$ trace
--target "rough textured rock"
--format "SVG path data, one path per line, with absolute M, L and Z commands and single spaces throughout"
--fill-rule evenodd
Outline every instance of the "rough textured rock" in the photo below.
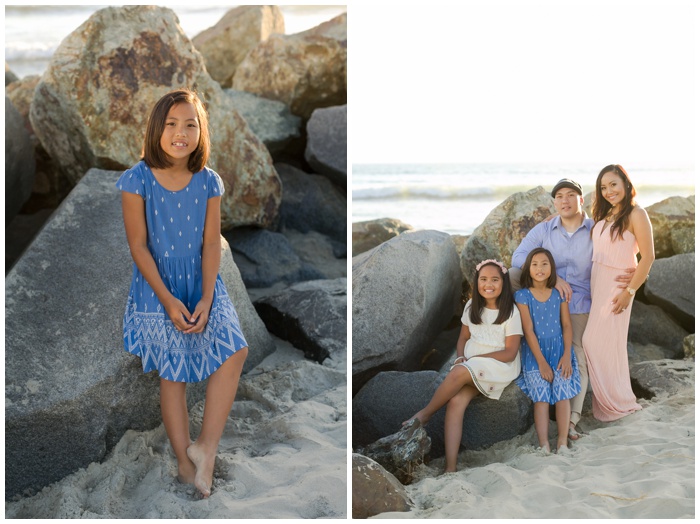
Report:
M 332 19 L 306 31 L 294 34 L 293 37 L 320 36 L 329 37 L 345 43 L 347 42 L 347 13 L 340 14 Z
M 72 184 L 56 165 L 50 157 L 35 134 L 29 117 L 30 109 L 36 87 L 40 81 L 41 77 L 37 75 L 29 75 L 7 86 L 6 93 L 23 118 L 24 124 L 29 133 L 36 159 L 36 168 L 30 206 L 34 208 L 55 207 L 61 202 L 70 191 Z
M 345 244 L 347 240 L 347 198 L 327 178 L 317 175 L 306 173 L 292 166 L 285 164 L 276 164 L 275 167 L 282 181 L 284 190 L 279 212 L 281 225 L 286 228 L 291 228 L 302 232 L 317 231 Z
M 424 462 L 425 456 L 429 453 L 431 446 L 431 441 L 425 429 L 421 426 L 416 418 L 396 433 L 382 438 L 367 446 L 358 450 L 363 455 L 376 461 L 391 473 L 403 484 L 410 484 L 414 479 L 415 468 Z
M 668 198 L 651 206 L 646 209 L 653 228 L 655 253 L 657 258 L 669 257 L 678 254 L 694 252 L 695 210 L 694 197 L 686 198 L 676 196 Z M 692 239 L 691 243 L 687 242 L 687 237 Z M 674 245 L 674 236 L 676 240 Z
M 282 291 L 255 301 L 255 308 L 270 332 L 279 337 L 290 342 L 297 348 L 304 352 L 305 357 L 321 363 L 327 358 L 341 353 L 345 354 L 347 349 L 347 278 L 340 278 L 332 280 L 317 280 L 298 283 Z
M 6 61 L 5 64 L 5 86 L 7 86 L 13 82 L 15 82 L 19 80 L 15 73 L 11 71 Z
M 292 36 L 272 35 L 269 39 L 253 49 L 239 65 L 233 78 L 232 88 L 245 91 L 267 98 L 284 102 L 295 115 L 308 119 L 316 108 L 342 105 L 347 103 L 347 46 L 331 37 L 316 36 L 296 37 Z M 270 75 L 269 71 L 274 71 L 275 75 Z
M 430 349 L 429 345 L 443 329 L 459 307 L 461 280 L 458 259 L 450 235 L 440 232 L 427 230 L 405 233 L 386 242 L 374 249 L 353 258 L 352 285 L 353 388 L 355 392 L 378 371 L 391 369 L 412 370 L 417 368 L 424 353 Z
M 406 231 L 412 231 L 413 227 L 397 219 L 389 218 L 383 218 L 374 220 L 355 222 L 352 225 L 352 253 L 353 257 L 365 252 L 398 235 Z
M 645 304 L 635 299 L 633 303 L 627 340 L 641 344 L 654 344 L 664 348 L 664 358 L 682 358 L 682 349 L 683 339 L 687 336 L 688 332 L 675 322 L 658 306 Z
M 223 90 L 232 100 L 235 108 L 244 119 L 253 132 L 263 143 L 274 158 L 286 151 L 294 148 L 294 144 L 301 140 L 301 118 L 290 113 L 288 107 L 281 102 L 262 98 L 252 94 L 231 89 Z
M 694 344 L 695 334 L 691 334 L 686 337 L 683 342 L 683 346 L 684 358 L 689 358 L 694 360 L 695 353 L 694 349 Z
M 526 192 L 516 193 L 505 200 L 493 210 L 489 214 L 481 225 L 477 227 L 469 238 L 462 252 L 461 261 L 461 268 L 470 283 L 473 279 L 476 264 L 486 259 L 496 259 L 503 262 L 508 268 L 511 263 L 511 256 L 527 233 L 538 223 L 555 212 L 551 194 L 540 186 Z
M 397 479 L 376 462 L 360 454 L 352 453 L 352 519 L 365 519 L 381 513 L 397 511 L 402 512 L 411 510 L 412 503 L 403 486 Z
M 305 155 L 306 160 L 315 171 L 327 177 L 335 183 L 343 187 L 347 185 L 347 105 L 324 108 L 314 110 L 307 124 L 307 133 L 308 137 Z
M 694 361 L 688 360 L 676 360 L 666 359 L 661 360 L 637 363 L 630 365 L 630 375 L 634 386 L 650 392 L 652 396 L 671 396 L 686 388 L 694 388 Z
M 627 345 L 628 362 L 629 364 L 648 361 L 661 360 L 667 358 L 674 358 L 669 355 L 669 350 L 655 344 L 647 344 L 639 342 L 632 342 L 628 340 Z
M 446 374 L 435 371 L 402 372 L 391 371 L 380 373 L 370 380 L 353 399 L 352 427 L 354 448 L 365 446 L 400 429 L 403 422 L 427 405 Z M 524 433 L 533 425 L 532 403 L 514 383 L 506 388 L 498 401 L 479 396 L 471 402 L 465 413 L 462 441 L 462 446 L 468 449 L 480 449 Z M 431 419 L 425 427 L 432 443 L 430 454 L 431 459 L 444 455 L 444 417 L 445 409 L 441 408 Z
M 267 226 L 274 222 L 281 197 L 281 189 L 268 152 L 237 112 L 231 100 L 208 74 L 202 58 L 182 30 L 174 13 L 169 9 L 152 6 L 107 7 L 97 12 L 61 42 L 37 88 L 29 115 L 35 132 L 46 150 L 74 184 L 91 167 L 116 170 L 128 168 L 139 160 L 148 116 L 155 102 L 167 92 L 184 86 L 196 89 L 208 109 L 212 144 L 209 165 L 221 175 L 226 189 L 222 202 L 222 228 L 226 229 L 245 224 Z
M 320 233 L 312 231 L 305 234 L 293 229 L 284 229 L 283 234 L 287 239 L 292 248 L 303 262 L 316 269 L 326 279 L 333 279 L 347 276 L 347 259 L 346 244 L 334 240 Z
M 650 271 L 649 277 L 644 287 L 644 296 L 650 302 L 659 306 L 682 326 L 687 332 L 694 332 L 695 302 L 695 253 L 687 253 L 655 261 Z
M 265 230 L 241 228 L 225 233 L 226 238 L 230 243 L 234 259 L 241 272 L 243 280 L 247 287 L 258 288 L 266 288 L 280 282 L 290 284 L 306 280 L 311 280 L 323 278 L 322 274 L 310 265 L 302 261 L 282 234 Z
M 161 423 L 159 403 L 159 380 L 156 372 L 144 374 L 138 357 L 129 354 L 123 350 L 122 319 L 132 272 L 132 262 L 125 236 L 119 194 L 114 185 L 121 173 L 91 170 L 65 200 L 7 276 L 5 295 L 6 312 L 5 347 L 6 497 L 49 484 L 92 462 L 101 460 L 127 429 L 149 429 Z M 230 253 L 227 249 L 222 254 L 221 273 L 236 309 L 251 350 L 243 370 L 248 371 L 276 348 L 256 313 L 236 272 Z M 190 402 L 202 399 L 206 382 L 189 388 Z
M 29 133 L 25 127 L 23 118 L 6 95 L 5 100 L 5 222 L 9 223 L 20 210 L 31 194 L 34 181 L 36 165 L 34 150 Z
M 242 5 L 230 10 L 213 26 L 196 35 L 192 40 L 198 51 L 203 55 L 207 70 L 213 79 L 225 87 L 229 87 L 238 64 L 243 60 L 249 51 L 265 40 L 273 33 L 284 34 L 285 30 L 283 14 L 277 6 L 253 5 Z
M 14 82 L 6 87 L 6 95 L 10 100 L 15 108 L 22 116 L 26 128 L 28 132 L 33 133 L 29 119 L 29 112 L 35 89 L 40 80 L 40 76 L 36 75 L 30 75 Z

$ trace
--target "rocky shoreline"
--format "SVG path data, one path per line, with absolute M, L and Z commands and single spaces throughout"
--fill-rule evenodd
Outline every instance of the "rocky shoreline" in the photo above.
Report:
M 285 36 L 281 12 L 274 6 L 243 6 L 230 10 L 209 33 L 201 50 L 183 33 L 171 9 L 148 6 L 124 6 L 100 9 L 62 42 L 43 76 L 18 79 L 6 71 L 6 149 L 6 221 L 6 501 L 6 515 L 28 517 L 88 516 L 119 517 L 134 515 L 133 507 L 116 511 L 81 498 L 76 504 L 51 502 L 49 485 L 63 479 L 60 490 L 75 489 L 95 467 L 104 472 L 106 482 L 116 482 L 109 462 L 131 445 L 133 431 L 157 432 L 156 460 L 165 471 L 155 492 L 170 491 L 172 456 L 160 425 L 158 377 L 141 373 L 139 359 L 123 351 L 121 323 L 132 267 L 121 216 L 120 197 L 113 184 L 123 170 L 138 162 L 148 109 L 163 94 L 182 85 L 197 89 L 210 114 L 212 153 L 209 165 L 221 175 L 227 192 L 222 201 L 222 260 L 220 269 L 251 347 L 231 419 L 231 431 L 242 430 L 251 461 L 263 423 L 301 408 L 310 419 L 331 410 L 331 424 L 307 423 L 310 429 L 330 436 L 324 446 L 297 445 L 310 479 L 315 471 L 335 488 L 320 506 L 308 496 L 296 496 L 297 517 L 344 517 L 346 510 L 346 331 L 347 39 L 346 14 L 303 33 Z M 222 516 L 233 498 L 254 499 L 265 494 L 233 492 L 225 468 L 216 470 L 223 512 L 172 510 L 158 516 L 172 518 Z M 194 426 L 203 401 L 203 384 L 187 388 Z M 288 384 L 290 391 L 278 390 L 267 401 L 269 385 L 254 385 L 279 379 Z M 233 72 L 231 82 L 218 82 L 220 57 Z M 281 505 L 250 516 L 290 516 Z M 233 50 L 246 50 L 236 65 L 226 58 Z M 299 406 L 284 399 L 298 389 Z M 266 473 L 251 466 L 255 477 L 265 478 Z M 287 304 L 301 301 L 307 306 L 290 308 Z M 282 350 L 286 359 L 274 358 Z
M 550 195 L 540 187 L 513 195 L 494 209 L 470 237 L 453 236 L 437 231 L 415 231 L 410 225 L 388 218 L 353 224 L 352 269 L 353 346 L 352 357 L 353 391 L 352 411 L 353 481 L 353 516 L 366 517 L 385 511 L 410 511 L 413 505 L 405 489 L 396 488 L 397 479 L 410 485 L 420 464 L 441 459 L 444 454 L 444 408 L 437 413 L 425 427 L 401 429 L 401 423 L 426 404 L 450 367 L 459 331 L 459 317 L 466 302 L 475 265 L 480 259 L 495 258 L 510 266 L 510 255 L 530 228 L 554 212 Z M 687 373 L 688 365 L 694 370 L 694 233 L 695 219 L 694 196 L 686 198 L 672 197 L 646 208 L 654 228 L 657 259 L 644 286 L 638 291 L 632 310 L 628 346 L 633 387 L 638 398 L 649 399 L 673 391 L 675 362 Z M 533 432 L 532 402 L 512 383 L 497 403 L 478 396 L 465 414 L 462 450 L 482 450 Z M 377 500 L 376 493 L 393 492 L 391 497 Z M 390 460 L 382 450 L 389 447 L 394 455 Z M 590 411 L 590 391 L 584 409 Z M 415 455 L 416 448 L 430 451 Z M 406 464 L 415 473 L 406 475 Z M 585 203 L 590 207 L 590 194 Z

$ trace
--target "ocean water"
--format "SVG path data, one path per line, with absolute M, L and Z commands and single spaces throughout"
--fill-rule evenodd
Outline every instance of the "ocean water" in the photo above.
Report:
M 30 6 L 6 5 L 5 10 L 5 60 L 16 75 L 21 78 L 27 75 L 42 74 L 61 41 L 84 22 L 96 11 L 107 6 L 68 5 L 44 5 Z M 329 6 L 319 5 L 283 5 L 279 7 L 284 17 L 286 34 L 292 34 L 312 28 L 347 11 L 346 6 L 338 5 Z M 171 8 L 177 14 L 182 28 L 188 37 L 192 38 L 204 30 L 216 24 L 228 10 L 233 9 L 236 5 L 182 5 L 154 4 Z
M 399 219 L 417 229 L 434 229 L 452 234 L 471 234 L 494 208 L 512 194 L 541 186 L 549 191 L 561 178 L 570 178 L 581 184 L 585 195 L 594 190 L 595 181 L 602 165 L 564 164 L 353 164 L 352 169 L 352 221 L 356 222 L 386 217 Z M 637 191 L 637 201 L 643 208 L 671 196 L 689 196 L 695 193 L 694 166 L 668 165 L 630 165 L 625 167 Z

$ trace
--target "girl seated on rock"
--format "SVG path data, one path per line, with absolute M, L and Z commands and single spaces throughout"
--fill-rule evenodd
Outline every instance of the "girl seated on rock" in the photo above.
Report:
M 521 367 L 518 354 L 522 332 L 520 315 L 514 301 L 506 267 L 500 262 L 491 259 L 478 263 L 471 289 L 477 291 L 467 303 L 463 312 L 461 332 L 457 344 L 457 357 L 447 376 L 435 392 L 429 404 L 404 423 L 417 419 L 424 426 L 433 414 L 447 403 L 445 421 L 445 453 L 446 457 L 445 472 L 456 472 L 457 457 L 462 435 L 464 413 L 472 399 L 480 393 L 491 399 L 498 400 L 502 392 L 520 373 Z

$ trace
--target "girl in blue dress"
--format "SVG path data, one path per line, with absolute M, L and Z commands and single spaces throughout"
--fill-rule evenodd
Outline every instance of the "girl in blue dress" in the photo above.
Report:
M 581 389 L 577 359 L 572 351 L 572 329 L 568 305 L 554 289 L 557 277 L 555 264 L 552 254 L 545 248 L 536 248 L 529 253 L 524 265 L 521 277 L 522 289 L 515 293 L 515 300 L 521 316 L 524 337 L 521 342 L 522 373 L 515 382 L 534 403 L 535 426 L 540 447 L 549 452 L 548 428 L 549 424 L 549 406 L 554 404 L 558 431 L 557 450 L 566 449 L 570 416 L 570 399 L 576 396 Z
M 121 191 L 125 230 L 134 265 L 132 281 L 124 316 L 124 344 L 127 351 L 140 357 L 144 372 L 157 370 L 160 377 L 160 398 L 163 421 L 178 463 L 178 480 L 194 484 L 204 497 L 208 497 L 211 490 L 214 462 L 220 438 L 233 403 L 248 349 L 236 312 L 218 272 L 221 254 L 220 227 L 220 203 L 224 188 L 219 175 L 205 166 L 210 150 L 207 112 L 195 92 L 183 89 L 166 94 L 155 105 L 148 119 L 142 160 L 119 178 L 117 186 Z M 190 439 L 188 413 L 185 392 L 186 382 L 197 382 L 208 378 L 201 434 L 193 444 Z

